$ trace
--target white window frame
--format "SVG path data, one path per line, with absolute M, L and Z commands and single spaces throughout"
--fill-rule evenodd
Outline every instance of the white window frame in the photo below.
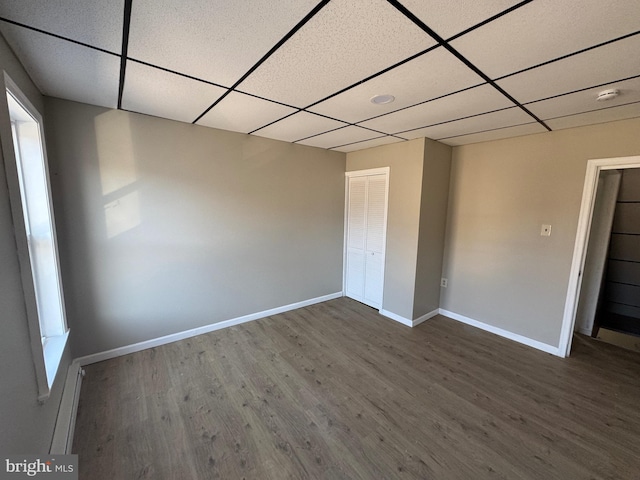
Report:
M 55 225 L 42 116 L 7 74 L 3 72 L 4 89 L 0 98 L 0 115 L 5 118 L 0 119 L 0 136 L 8 187 L 20 268 L 32 354 L 38 390 L 38 400 L 43 403 L 49 396 L 68 340 L 69 332 L 64 305 L 59 257 L 55 232 Z M 39 320 L 37 299 L 24 214 L 18 167 L 14 145 L 13 129 L 7 96 L 9 92 L 25 111 L 37 122 L 46 183 L 48 206 L 51 221 L 53 248 L 62 313 L 61 324 L 56 326 L 56 334 L 45 337 L 42 334 Z

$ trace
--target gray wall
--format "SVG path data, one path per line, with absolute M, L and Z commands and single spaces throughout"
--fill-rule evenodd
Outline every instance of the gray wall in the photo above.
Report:
M 452 147 L 429 139 L 425 139 L 424 158 L 420 212 L 419 234 L 413 314 L 412 319 L 416 319 L 440 307 L 440 283 L 443 261 L 451 165 Z
M 387 227 L 383 309 L 407 319 L 413 319 L 413 306 L 415 287 L 422 180 L 424 153 L 424 138 L 393 144 L 348 153 L 346 169 L 352 171 L 390 166 L 388 216 Z
M 72 102 L 46 98 L 46 110 L 56 213 L 61 226 L 60 243 L 70 326 L 74 330 L 73 356 L 82 356 L 341 291 L 344 208 L 345 154 Z
M 449 205 L 444 274 L 449 280 L 448 289 L 442 289 L 441 307 L 445 309 L 553 346 L 558 346 L 587 162 L 588 159 L 640 155 L 640 118 L 623 121 L 463 146 L 454 148 Z M 541 224 L 552 224 L 552 236 L 540 237 Z
M 35 370 L 30 345 L 30 340 L 14 232 L 4 161 L 0 154 L 0 309 L 2 313 L 2 334 L 0 338 L 0 430 L 0 453 L 48 453 L 61 397 L 64 378 L 70 361 L 68 351 L 64 354 L 58 375 L 49 398 L 44 404 L 39 404 Z M 6 71 L 38 110 L 43 113 L 42 96 L 0 35 L 0 68 Z M 0 128 L 4 139 L 11 138 L 8 111 L 0 112 Z

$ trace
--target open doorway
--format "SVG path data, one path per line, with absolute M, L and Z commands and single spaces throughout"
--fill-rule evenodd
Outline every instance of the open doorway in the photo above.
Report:
M 600 171 L 585 262 L 576 316 L 575 331 L 631 350 L 640 351 L 640 168 Z
M 589 274 L 589 269 L 594 262 L 592 258 L 587 263 L 587 255 L 589 242 L 592 232 L 606 230 L 606 222 L 599 222 L 598 217 L 594 223 L 594 214 L 601 205 L 597 206 L 598 186 L 602 187 L 605 181 L 609 181 L 609 198 L 613 190 L 616 204 L 620 187 L 611 189 L 611 183 L 615 184 L 615 173 L 601 176 L 602 172 L 640 168 L 640 156 L 592 160 L 587 163 L 587 169 L 572 263 L 560 342 L 559 347 L 559 355 L 568 356 L 570 351 L 573 334 L 580 307 L 580 315 L 585 304 L 579 302 L 583 286 L 590 290 L 589 294 L 591 301 L 591 308 L 596 310 L 601 303 L 599 284 L 596 292 L 593 283 L 593 278 L 585 279 L 585 272 Z M 609 237 L 604 247 L 600 246 L 601 254 L 608 255 L 610 250 L 611 238 Z M 607 265 L 605 256 L 601 271 L 600 283 L 605 282 L 604 277 Z M 611 233 L 615 216 L 615 209 L 610 220 L 609 234 Z M 579 329 L 585 328 L 584 318 L 580 317 Z M 593 295 L 599 295 L 594 301 Z M 638 237 L 632 240 L 637 241 Z

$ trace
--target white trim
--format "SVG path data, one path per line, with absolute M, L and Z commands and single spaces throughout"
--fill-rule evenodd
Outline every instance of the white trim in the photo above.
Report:
M 423 315 L 412 321 L 412 327 L 414 327 L 434 317 L 440 313 L 440 309 L 438 308 L 434 310 L 424 315 Z
M 50 389 L 57 375 L 57 372 L 61 362 L 62 357 L 68 341 L 69 334 L 69 330 L 63 333 L 64 334 L 48 337 L 44 341 L 43 350 L 44 366 L 49 387 Z M 49 391 L 43 398 L 38 398 L 42 403 L 49 395 Z
M 439 314 L 441 310 L 436 309 L 414 320 L 411 320 L 406 318 L 387 310 L 381 309 L 380 314 L 402 324 L 410 327 L 414 327 L 435 316 Z
M 598 180 L 599 175 L 601 170 L 610 170 L 622 168 L 640 168 L 640 156 L 630 156 L 605 159 L 595 159 L 587 161 L 585 180 L 572 261 L 570 272 L 561 332 L 558 349 L 558 355 L 562 357 L 568 356 L 570 351 L 580 291 L 588 241 L 590 232 Z
M 172 334 L 101 352 L 81 357 L 74 360 L 83 366 L 121 356 L 170 343 L 203 334 L 270 316 L 338 298 L 343 297 L 342 292 L 334 293 L 275 308 L 219 322 Z
M 82 380 L 84 373 L 78 360 L 74 360 L 69 366 L 56 422 L 52 441 L 49 454 L 67 454 L 71 452 L 76 421 L 78 404 Z
M 343 257 L 343 288 L 342 290 L 343 296 L 347 296 L 346 288 L 347 266 L 348 218 L 349 212 L 348 208 L 349 196 L 349 181 L 351 177 L 357 177 L 379 175 L 385 175 L 385 185 L 384 216 L 383 220 L 384 228 L 383 244 L 382 248 L 383 252 L 383 259 L 381 271 L 382 281 L 382 296 L 379 307 L 375 305 L 365 302 L 364 298 L 359 298 L 349 297 L 377 309 L 381 314 L 384 308 L 386 254 L 388 219 L 388 212 L 390 188 L 390 166 L 361 170 L 349 171 L 345 172 L 345 197 L 344 220 Z
M 452 319 L 489 332 L 517 342 L 557 356 L 561 356 L 557 347 L 540 342 L 518 334 L 481 322 L 459 314 L 442 309 L 439 309 L 439 313 L 442 315 Z
M 0 96 L 0 129 L 1 144 L 14 229 L 18 259 L 32 355 L 38 392 L 38 401 L 42 403 L 48 399 L 50 394 L 68 334 L 58 251 L 55 224 L 55 216 L 53 206 L 43 119 L 40 113 L 7 73 L 3 71 L 0 82 L 5 89 Z M 61 307 L 61 324 L 57 335 L 47 335 L 48 349 L 42 339 L 45 332 L 41 332 L 30 248 L 25 222 L 19 176 L 18 155 L 14 147 L 14 140 L 11 125 L 11 116 L 7 95 L 9 93 L 37 124 L 45 179 L 45 188 L 49 211 L 55 267 L 58 286 L 58 300 Z
M 414 323 L 410 320 L 387 310 L 382 309 L 378 312 L 382 315 L 400 323 L 407 326 L 412 327 Z
M 592 333 L 592 329 L 584 328 L 578 328 L 577 331 L 583 335 L 591 337 Z
M 370 169 L 350 171 L 345 172 L 345 177 L 347 178 L 351 177 L 375 175 L 386 174 L 388 175 L 390 171 L 390 167 L 382 167 Z

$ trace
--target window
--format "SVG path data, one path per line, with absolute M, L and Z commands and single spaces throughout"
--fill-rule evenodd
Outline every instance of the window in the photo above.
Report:
M 20 262 L 30 333 L 40 400 L 47 399 L 56 375 L 68 336 L 61 282 L 53 212 L 41 116 L 5 73 L 6 96 L 11 128 L 12 142 L 2 141 Z M 3 140 L 7 133 L 3 131 Z

